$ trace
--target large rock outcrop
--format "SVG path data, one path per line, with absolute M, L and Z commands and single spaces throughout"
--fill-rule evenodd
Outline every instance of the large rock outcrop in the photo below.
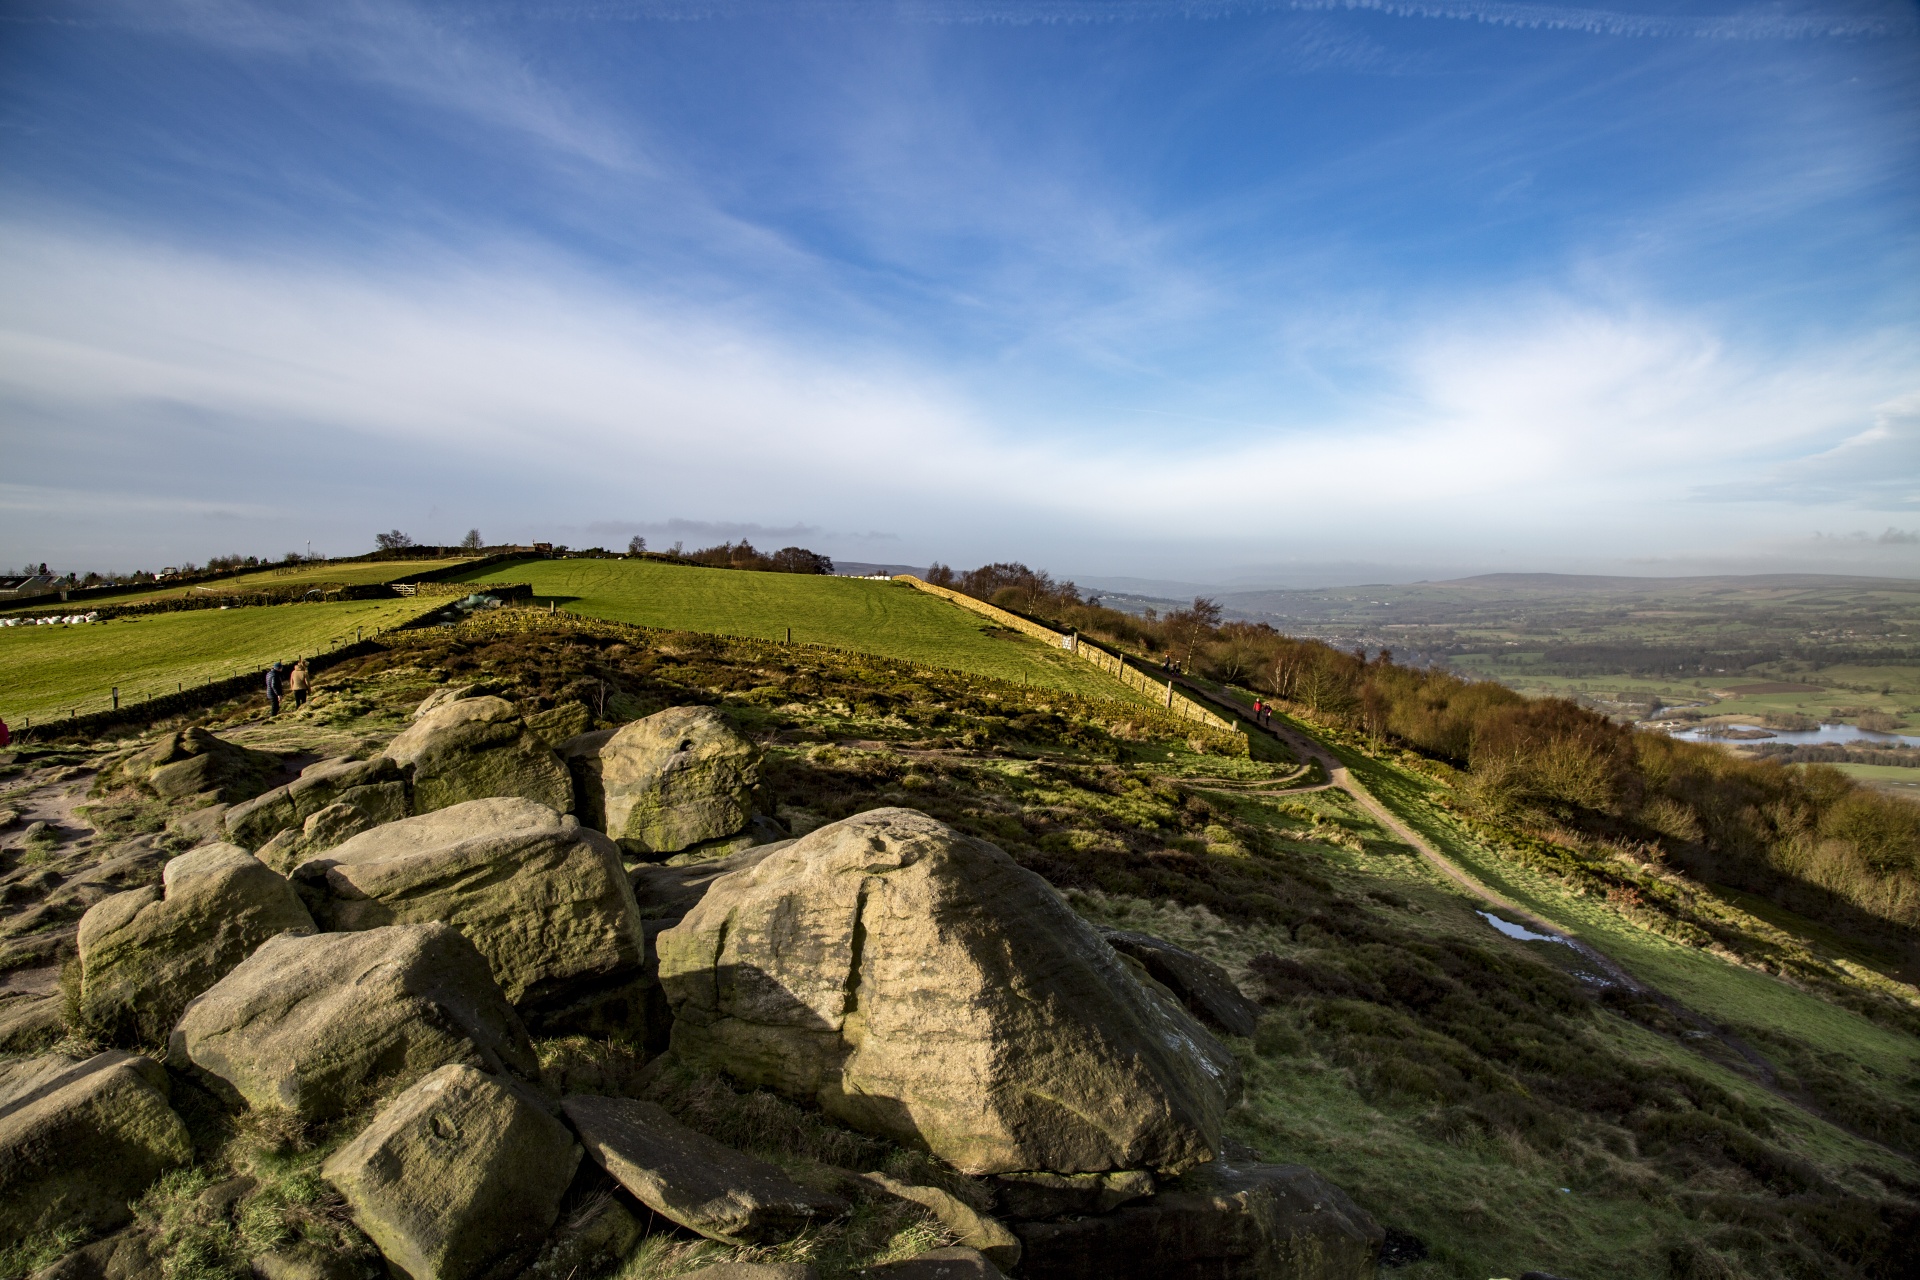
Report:
M 631 888 L 617 849 L 604 836 L 541 804 L 526 799 L 500 798 L 473 801 L 369 830 L 300 865 L 293 873 L 328 928 L 357 930 L 398 923 L 442 921 L 459 929 L 486 958 L 508 999 L 532 1017 L 568 1008 L 593 995 L 642 979 L 644 939 Z
M 1152 1197 L 1101 1216 L 1019 1225 L 1027 1272 L 1056 1280 L 1371 1280 L 1384 1235 L 1383 1229 L 1341 1191 L 1306 1166 L 1213 1163 L 1190 1172 Z
M 850 1207 L 842 1199 L 800 1187 L 774 1166 L 721 1145 L 682 1124 L 654 1103 L 622 1098 L 576 1095 L 564 1099 L 563 1108 L 593 1159 L 640 1201 L 677 1224 L 713 1239 L 737 1245 L 769 1244 L 787 1241 L 814 1222 L 839 1215 Z
M 759 753 L 717 710 L 707 707 L 674 707 L 615 729 L 584 734 L 563 744 L 562 751 L 575 774 L 582 818 L 614 838 L 631 857 L 660 859 L 695 845 L 740 833 L 751 821 L 752 792 L 758 780 Z
M 333 804 L 345 804 L 362 814 L 370 826 L 406 817 L 409 805 L 406 780 L 398 764 L 385 757 L 362 761 L 343 757 L 319 761 L 303 770 L 297 779 L 229 809 L 224 819 L 229 837 L 235 843 L 256 851 L 283 830 L 301 827 L 312 816 Z
M 187 1002 L 217 982 L 269 938 L 290 931 L 313 931 L 314 921 L 287 880 L 240 847 L 213 843 L 175 857 L 164 868 L 161 886 L 130 890 L 101 900 L 86 912 L 77 928 L 81 973 L 80 1012 L 87 1023 L 111 1039 L 163 1044 Z
M 395 1267 L 414 1280 L 470 1280 L 491 1274 L 518 1274 L 553 1226 L 582 1152 L 565 1126 L 502 1082 L 468 1066 L 448 1065 L 423 1078 L 384 1107 L 367 1128 L 323 1164 L 322 1174 L 342 1193 L 357 1224 Z
M 492 695 L 452 701 L 426 712 L 387 745 L 386 757 L 411 770 L 413 810 L 423 814 L 472 800 L 493 797 L 521 797 L 563 812 L 574 808 L 571 774 L 550 746 L 532 731 L 512 704 Z
M 288 1110 L 310 1120 L 332 1118 L 451 1062 L 538 1079 L 539 1066 L 523 1026 L 497 986 L 485 961 L 461 932 L 445 924 L 431 923 L 305 936 L 287 934 L 271 939 L 186 1009 L 170 1040 L 169 1063 L 177 1069 L 195 1068 L 255 1108 Z
M 676 1014 L 672 1047 L 688 1063 L 808 1101 L 855 1127 L 922 1144 L 966 1173 L 1180 1169 L 1213 1157 L 1224 1111 L 1238 1091 L 1237 1069 L 1230 1054 L 1182 1008 L 1142 982 L 1050 886 L 997 849 L 913 810 L 883 808 L 819 829 L 754 866 L 719 879 L 680 924 L 657 935 L 659 978 Z
M 148 1058 L 110 1050 L 83 1061 L 57 1054 L 0 1065 L 0 1242 L 11 1243 L 32 1232 L 60 1226 L 109 1229 L 130 1219 L 129 1202 L 160 1174 L 193 1158 L 190 1133 L 168 1104 L 169 1083 L 165 1069 Z
M 233 744 L 197 726 L 167 734 L 159 742 L 121 762 L 120 769 L 124 777 L 165 800 L 178 800 L 202 794 L 224 803 L 241 802 L 264 791 L 284 770 L 279 757 Z

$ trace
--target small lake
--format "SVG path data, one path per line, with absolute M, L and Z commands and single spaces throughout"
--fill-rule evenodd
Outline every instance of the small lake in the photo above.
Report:
M 1854 745 L 1867 747 L 1903 744 L 1920 748 L 1920 736 L 1873 732 L 1847 724 L 1822 724 L 1811 730 L 1767 729 L 1768 737 L 1727 737 L 1726 729 L 1749 730 L 1755 726 L 1704 726 L 1682 730 L 1665 730 L 1675 739 L 1695 742 L 1728 742 L 1746 745 Z

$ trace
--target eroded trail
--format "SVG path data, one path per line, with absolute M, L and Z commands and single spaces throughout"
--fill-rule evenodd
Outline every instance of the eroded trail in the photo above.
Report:
M 1632 975 L 1611 957 L 1569 929 L 1526 908 L 1479 880 L 1422 836 L 1381 802 L 1321 743 L 1288 725 L 1255 725 L 1238 705 L 1196 684 L 1181 679 L 1181 687 L 1191 695 L 1232 712 L 1252 732 L 1264 732 L 1287 747 L 1300 759 L 1316 763 L 1328 781 L 1299 787 L 1276 788 L 1266 794 L 1338 788 L 1348 794 L 1380 825 L 1414 850 L 1450 884 L 1529 929 L 1563 943 L 1599 971 L 1603 981 L 1659 1004 L 1688 1029 L 1672 1039 L 1697 1051 L 1699 1046 L 1687 1040 L 1712 1039 L 1748 1066 L 1755 1081 L 1775 1097 L 1866 1142 L 1897 1155 L 1904 1154 L 1832 1116 L 1811 1097 L 1782 1086 L 1772 1063 L 1744 1040 L 1667 993 Z

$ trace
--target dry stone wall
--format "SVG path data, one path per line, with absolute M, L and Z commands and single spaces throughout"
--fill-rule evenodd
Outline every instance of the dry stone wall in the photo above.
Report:
M 1157 703 L 1177 717 L 1245 740 L 1247 735 L 1239 727 L 1174 688 L 1170 682 L 1162 682 L 1131 666 L 1120 656 L 1075 634 L 1063 633 L 966 594 L 929 583 L 913 575 L 898 575 L 895 579 L 942 598 L 1005 626 L 1079 657 Z

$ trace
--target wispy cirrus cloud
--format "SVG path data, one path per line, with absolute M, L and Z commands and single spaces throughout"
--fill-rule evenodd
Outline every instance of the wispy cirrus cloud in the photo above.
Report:
M 1920 511 L 1920 391 L 1878 407 L 1872 425 L 1826 448 L 1820 448 L 1767 469 L 1763 474 L 1747 479 L 1700 486 L 1692 495 L 1694 501 L 1724 503 L 1780 503 L 1798 506 L 1842 505 L 1877 511 Z M 1901 544 L 1911 539 L 1882 535 L 1881 543 Z
M 401 484 L 457 466 L 470 502 L 606 533 L 799 538 L 830 533 L 818 512 L 945 533 L 983 526 L 1077 527 L 1080 536 L 1211 539 L 1328 536 L 1393 543 L 1421 525 L 1462 541 L 1523 535 L 1540 547 L 1629 529 L 1686 492 L 1671 480 L 1711 467 L 1745 473 L 1753 501 L 1801 502 L 1797 491 L 1772 492 L 1772 466 L 1824 436 L 1826 456 L 1855 477 L 1891 467 L 1910 478 L 1915 419 L 1899 408 L 1864 433 L 1854 424 L 1892 385 L 1920 383 L 1914 344 L 1892 340 L 1872 352 L 1808 351 L 1785 362 L 1736 348 L 1701 319 L 1543 297 L 1430 316 L 1391 347 L 1368 353 L 1380 391 L 1326 415 L 1281 411 L 1213 441 L 1152 432 L 1099 446 L 986 412 L 966 386 L 894 359 L 814 348 L 662 301 L 612 290 L 559 262 L 444 263 L 399 275 L 328 261 L 244 263 L 106 236 L 59 236 L 15 226 L 0 239 L 0 397 L 13 413 L 137 432 L 147 423 L 227 423 L 274 454 L 333 459 Z M 236 476 L 213 446 L 173 458 L 139 459 L 151 482 L 189 502 L 216 503 Z M 51 438 L 19 455 L 49 454 L 52 484 L 82 491 Z M 129 479 L 101 469 L 94 506 L 107 510 Z M 1859 488 L 1804 500 L 1860 503 Z
M 1178 20 L 1208 20 L 1291 11 L 1371 11 L 1398 17 L 1452 20 L 1536 30 L 1558 30 L 1619 37 L 1772 40 L 1875 37 L 1910 34 L 1917 28 L 1913 13 L 1904 5 L 1868 1 L 1852 5 L 1784 10 L 1778 6 L 1749 6 L 1718 14 L 1666 14 L 1502 0 L 903 0 L 589 0 L 585 3 L 559 0 L 555 3 L 475 7 L 469 18 L 586 22 L 629 20 L 681 21 L 796 16 L 842 20 L 867 19 L 944 24 L 996 24 L 1101 23 Z

